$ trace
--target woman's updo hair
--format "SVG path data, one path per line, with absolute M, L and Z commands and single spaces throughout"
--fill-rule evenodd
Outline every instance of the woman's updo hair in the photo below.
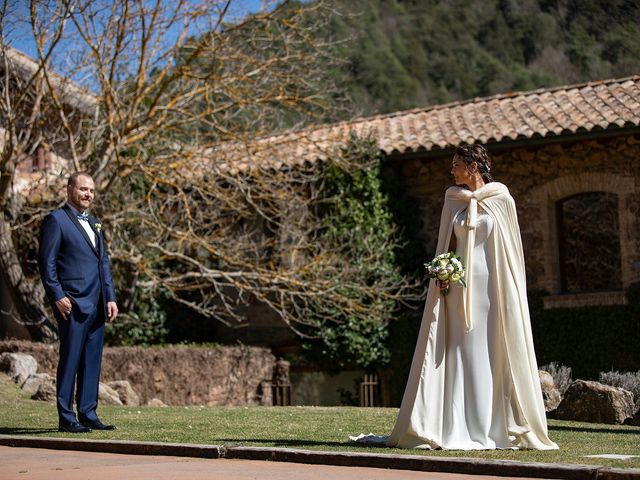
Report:
M 493 182 L 493 178 L 490 173 L 491 169 L 491 161 L 485 147 L 478 144 L 474 144 L 470 145 L 462 145 L 456 148 L 455 155 L 464 162 L 467 167 L 474 162 L 477 164 L 478 170 L 484 182 L 487 183 Z

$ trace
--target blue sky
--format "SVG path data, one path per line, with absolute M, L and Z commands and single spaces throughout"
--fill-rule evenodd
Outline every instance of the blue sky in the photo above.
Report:
M 5 31 L 7 42 L 11 46 L 33 57 L 36 55 L 35 45 L 32 39 L 30 27 L 26 20 L 29 14 L 28 7 L 28 1 L 24 0 L 10 0 L 9 4 L 15 13 L 15 18 L 19 19 L 16 28 Z M 233 0 L 232 9 L 237 14 L 244 14 L 259 10 L 264 1 L 262 0 Z M 169 2 L 172 0 L 164 0 Z

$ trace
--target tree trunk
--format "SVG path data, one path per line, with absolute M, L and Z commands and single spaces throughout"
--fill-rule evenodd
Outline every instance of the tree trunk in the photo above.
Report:
M 39 281 L 30 280 L 25 276 L 14 246 L 9 224 L 4 218 L 0 217 L 0 273 L 9 293 L 11 301 L 15 307 L 14 320 L 26 327 L 33 341 L 52 342 L 57 339 L 57 328 L 44 308 L 45 296 L 44 290 Z M 0 317 L 0 321 L 10 321 L 4 311 Z

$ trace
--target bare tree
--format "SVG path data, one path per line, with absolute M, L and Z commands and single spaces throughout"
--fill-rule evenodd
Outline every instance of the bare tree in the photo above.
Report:
M 376 299 L 396 300 L 406 297 L 406 282 L 395 279 L 368 284 L 348 262 L 343 252 L 323 240 L 327 224 L 317 211 L 322 167 L 276 158 L 278 150 L 260 151 L 262 143 L 253 141 L 271 130 L 325 115 L 329 91 L 320 60 L 329 50 L 314 34 L 323 18 L 322 3 L 284 3 L 240 19 L 231 17 L 233 2 L 217 0 L 135 1 L 31 0 L 29 20 L 39 53 L 30 72 L 21 71 L 3 40 L 4 64 L 2 116 L 6 130 L 0 181 L 2 205 L 12 220 L 5 220 L 0 255 L 2 270 L 18 272 L 8 279 L 20 305 L 40 305 L 43 296 L 38 286 L 21 290 L 20 284 L 35 284 L 33 267 L 18 261 L 19 250 L 33 248 L 38 220 L 59 198 L 62 182 L 70 170 L 87 169 L 93 174 L 100 193 L 95 209 L 104 226 L 118 279 L 120 301 L 125 311 L 133 309 L 137 292 L 163 290 L 169 297 L 202 315 L 232 325 L 244 321 L 241 306 L 257 302 L 267 305 L 299 335 L 312 335 L 319 324 L 307 322 L 310 312 L 340 310 L 356 315 L 370 314 Z M 33 195 L 18 194 L 12 188 L 19 156 L 46 141 L 49 149 L 68 160 L 57 176 L 41 172 L 32 175 Z M 47 325 L 42 307 L 31 311 L 21 307 L 21 317 L 40 326 Z M 8 21 L 8 5 L 4 5 L 3 30 Z M 85 84 L 85 92 L 63 79 Z M 11 99 L 17 85 L 24 98 Z M 336 150 L 334 161 L 347 162 Z M 381 253 L 371 251 L 371 264 Z M 52 338 L 43 329 L 41 338 Z

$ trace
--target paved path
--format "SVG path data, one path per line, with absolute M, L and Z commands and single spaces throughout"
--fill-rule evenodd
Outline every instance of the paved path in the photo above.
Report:
M 180 457 L 114 454 L 0 446 L 0 480 L 197 480 L 211 479 L 238 480 L 421 480 L 472 480 L 507 479 L 513 477 L 498 477 L 382 469 L 378 468 L 346 467 L 248 460 L 186 458 Z

